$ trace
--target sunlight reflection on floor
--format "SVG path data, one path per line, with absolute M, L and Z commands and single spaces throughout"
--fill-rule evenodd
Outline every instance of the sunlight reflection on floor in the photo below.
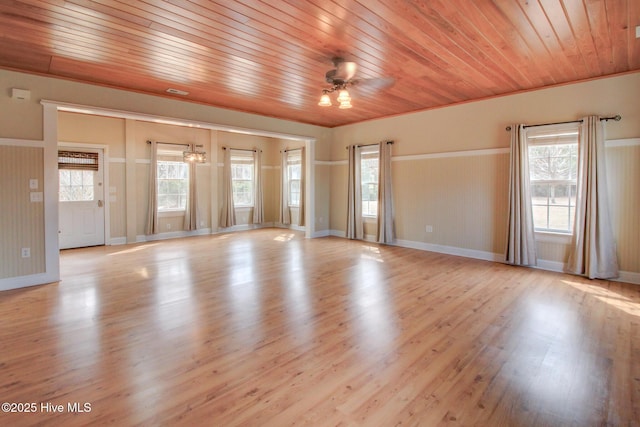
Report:
M 623 295 L 604 288 L 601 286 L 569 281 L 567 280 L 562 280 L 562 282 L 582 291 L 587 293 L 601 301 L 606 303 L 627 313 L 636 316 L 640 316 L 640 302 L 637 302 Z
M 120 251 L 107 254 L 107 256 L 121 255 L 124 254 L 132 253 L 151 248 L 152 247 L 156 246 L 160 243 L 146 243 L 146 244 L 133 247 L 134 248 L 127 249 Z
M 291 233 L 287 234 L 281 234 L 278 236 L 277 236 L 272 240 L 284 242 L 292 240 L 295 236 L 295 234 Z
M 369 259 L 373 260 L 377 262 L 384 262 L 380 253 L 380 251 L 379 247 L 373 246 L 362 246 L 363 252 L 360 257 L 364 259 Z

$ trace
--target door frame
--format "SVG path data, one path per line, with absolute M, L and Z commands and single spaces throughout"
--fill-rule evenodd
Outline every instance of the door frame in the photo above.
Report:
M 72 149 L 82 151 L 83 149 L 90 150 L 102 150 L 103 183 L 104 215 L 104 245 L 111 245 L 110 226 L 110 203 L 109 180 L 109 149 L 108 145 L 102 144 L 82 143 L 59 141 L 57 145 L 58 150 L 61 149 Z M 59 249 L 59 240 L 58 242 L 58 251 Z

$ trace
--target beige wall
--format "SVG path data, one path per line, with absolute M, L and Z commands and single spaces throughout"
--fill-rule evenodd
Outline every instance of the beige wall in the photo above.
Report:
M 626 271 L 640 272 L 640 139 L 637 145 L 632 146 L 612 147 L 607 148 L 608 183 L 610 191 L 610 204 L 612 208 L 612 225 L 617 240 L 620 268 Z
M 640 72 L 610 78 L 540 90 L 335 128 L 333 134 L 330 186 L 330 228 L 338 234 L 344 232 L 346 223 L 346 145 L 375 143 L 383 139 L 393 139 L 393 172 L 397 239 L 424 245 L 441 245 L 468 251 L 480 251 L 496 258 L 504 252 L 508 185 L 509 135 L 504 128 L 511 123 L 540 123 L 573 120 L 588 114 L 622 114 L 622 122 L 607 122 L 607 139 L 640 138 Z M 640 209 L 640 146 L 607 147 L 612 213 L 621 269 L 628 272 L 640 273 L 640 224 L 637 213 Z M 559 263 L 566 261 L 568 245 L 561 242 L 543 240 L 538 243 L 538 256 L 543 260 Z M 433 233 L 425 232 L 426 225 L 433 226 Z
M 43 273 L 45 269 L 45 250 L 42 235 L 44 231 L 44 209 L 43 202 L 31 202 L 30 192 L 43 192 L 43 149 L 38 147 L 0 146 L 0 279 L 5 278 Z M 31 254 L 29 258 L 22 258 L 21 248 L 29 248 Z M 39 186 L 35 189 L 30 189 L 30 179 L 36 179 Z

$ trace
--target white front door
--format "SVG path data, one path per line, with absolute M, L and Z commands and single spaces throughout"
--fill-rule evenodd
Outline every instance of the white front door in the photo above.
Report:
M 105 227 L 103 171 L 103 151 L 98 149 L 66 149 L 61 147 L 60 152 L 70 153 L 59 156 L 61 159 L 77 157 L 77 161 L 80 166 L 75 166 L 71 169 L 59 168 L 59 245 L 60 249 L 101 245 L 105 245 Z M 92 165 L 95 159 L 98 163 L 98 170 L 83 169 L 82 164 Z M 92 158 L 96 153 L 98 159 Z M 86 158 L 81 157 L 86 153 Z

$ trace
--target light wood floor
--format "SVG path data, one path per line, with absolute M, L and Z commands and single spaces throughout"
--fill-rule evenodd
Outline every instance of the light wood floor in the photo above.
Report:
M 223 235 L 197 237 L 144 244 L 63 251 L 61 283 L 0 293 L 0 401 L 38 404 L 37 413 L 0 413 L 0 425 L 113 425 L 312 426 L 474 425 L 485 426 L 637 426 L 640 419 L 640 286 L 588 279 L 402 248 L 331 238 L 305 240 L 299 233 L 272 229 Z M 68 403 L 90 403 L 90 412 L 69 414 Z M 65 406 L 63 413 L 42 412 L 41 402 Z

